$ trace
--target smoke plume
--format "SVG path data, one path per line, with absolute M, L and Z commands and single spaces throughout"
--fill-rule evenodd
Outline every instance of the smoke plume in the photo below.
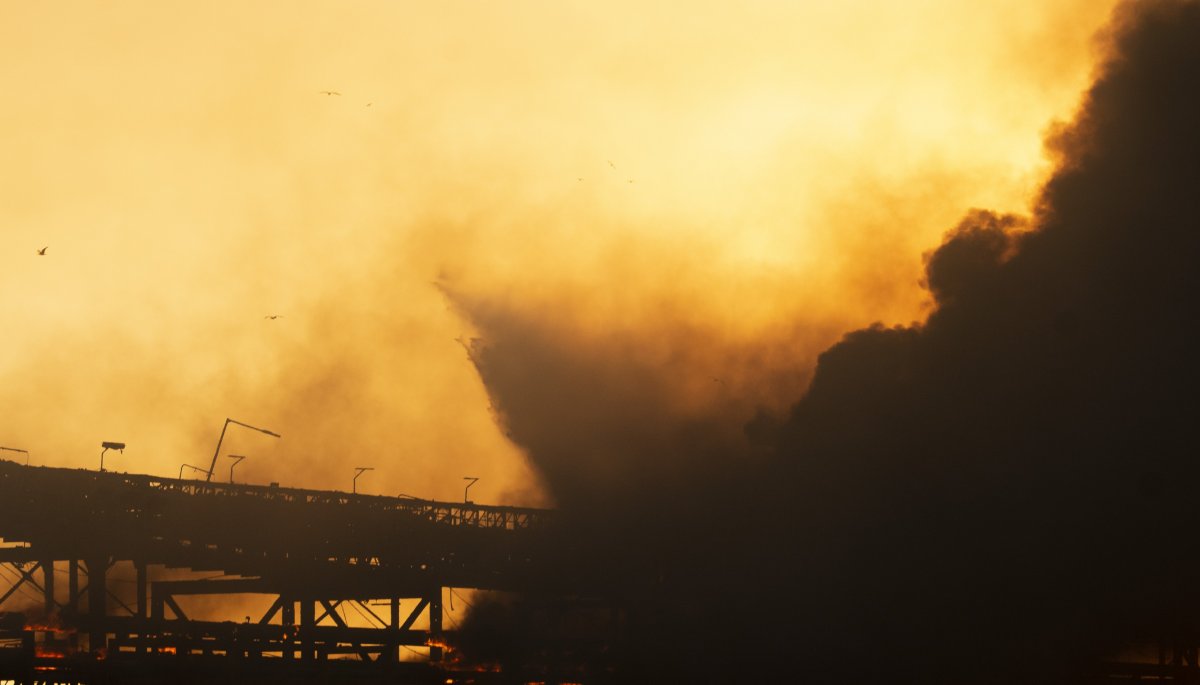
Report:
M 563 505 L 585 521 L 616 569 L 655 563 L 660 582 L 649 591 L 630 578 L 630 594 L 644 591 L 655 612 L 630 659 L 645 673 L 727 683 L 749 673 L 792 674 L 806 682 L 1061 682 L 1128 643 L 1165 634 L 1196 636 L 1197 511 L 1191 485 L 1200 474 L 1194 435 L 1200 370 L 1192 331 L 1199 330 L 1200 221 L 1200 2 L 1161 0 L 1120 6 L 1104 39 L 1109 54 L 1073 122 L 1051 133 L 1047 144 L 1059 167 L 1042 189 L 1031 218 L 972 210 L 926 259 L 925 282 L 935 307 L 921 324 L 855 330 L 821 355 L 805 395 L 781 416 L 754 415 L 754 402 L 680 402 L 679 387 L 720 381 L 676 376 L 711 349 L 704 336 L 678 333 L 668 354 L 646 355 L 645 338 L 593 337 L 590 342 L 490 304 L 457 299 L 482 332 L 472 354 L 498 413 Z M 742 385 L 767 384 L 788 363 L 782 359 Z
M 655 411 L 666 420 L 736 412 L 721 432 L 735 435 L 759 403 L 781 411 L 801 393 L 818 353 L 846 331 L 876 320 L 909 321 L 921 316 L 920 254 L 966 206 L 1020 207 L 1045 171 L 1036 132 L 1074 100 L 1092 62 L 1086 41 L 1114 0 L 1041 0 L 1016 8 L 1010 0 L 814 3 L 767 0 L 648 8 L 640 1 L 504 3 L 365 0 L 351 11 L 341 2 L 263 3 L 117 0 L 102 7 L 9 3 L 0 26 L 0 79 L 6 86 L 0 141 L 0 322 L 0 445 L 30 450 L 30 464 L 95 468 L 101 440 L 130 445 L 107 468 L 175 477 L 185 463 L 208 468 L 224 417 L 281 433 L 282 441 L 233 427 L 221 449 L 249 457 L 236 468 L 238 481 L 349 490 L 354 465 L 375 467 L 357 486 L 368 493 L 461 499 L 465 475 L 482 479 L 470 492 L 478 502 L 544 503 L 539 480 L 491 419 L 487 396 L 458 340 L 481 334 L 447 308 L 434 280 L 494 308 L 520 301 L 530 325 L 563 341 L 614 329 L 649 375 L 645 389 L 667 400 Z M 215 477 L 228 478 L 232 461 L 221 455 Z M 653 372 L 673 364 L 673 379 Z

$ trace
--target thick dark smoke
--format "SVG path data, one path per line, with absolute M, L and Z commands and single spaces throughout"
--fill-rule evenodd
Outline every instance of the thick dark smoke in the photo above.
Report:
M 648 350 L 658 343 L 642 332 L 610 331 L 599 340 L 577 339 L 564 343 L 562 330 L 539 318 L 519 315 L 488 302 L 464 300 L 452 294 L 488 337 L 471 342 L 470 352 L 485 381 L 508 436 L 525 448 L 562 508 L 584 511 L 608 509 L 613 495 L 632 496 L 633 502 L 645 502 L 695 476 L 696 469 L 727 470 L 731 457 L 739 456 L 745 444 L 741 422 L 753 413 L 724 390 L 735 378 L 713 378 L 711 372 L 694 382 L 679 382 L 680 378 L 712 366 L 720 368 L 753 363 L 732 348 L 717 352 L 704 348 L 702 332 L 669 331 L 677 339 L 688 340 L 695 348 L 676 350 L 664 355 Z M 701 397 L 681 402 L 681 388 L 693 387 Z M 727 413 L 731 417 L 716 421 L 713 416 Z M 795 385 L 794 373 L 784 383 Z M 714 362 L 700 357 L 721 356 Z
M 1162 0 L 1126 4 L 1113 19 L 1109 58 L 1074 121 L 1048 142 L 1061 166 L 1044 188 L 1031 220 L 973 211 L 927 259 L 927 284 L 937 307 L 921 326 L 856 330 L 822 355 L 807 394 L 778 421 L 759 419 L 743 434 L 729 429 L 744 416 L 679 417 L 668 412 L 653 370 L 622 366 L 620 349 L 573 348 L 490 313 L 477 319 L 485 335 L 474 357 L 499 413 L 562 503 L 583 518 L 616 569 L 641 569 L 634 557 L 656 565 L 658 584 L 644 598 L 652 608 L 628 658 L 631 672 L 690 681 L 738 682 L 754 674 L 792 674 L 797 682 L 1062 682 L 1127 643 L 1167 635 L 1200 637 L 1194 608 L 1200 600 L 1200 449 L 1200 361 L 1195 334 L 1200 324 L 1200 2 Z M 746 435 L 768 441 L 765 463 Z M 631 596 L 645 590 L 631 579 Z

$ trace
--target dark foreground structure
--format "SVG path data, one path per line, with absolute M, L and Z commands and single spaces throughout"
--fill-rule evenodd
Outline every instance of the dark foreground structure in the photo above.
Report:
M 662 588 L 644 568 L 633 573 L 591 557 L 556 511 L 431 501 L 257 485 L 238 485 L 61 468 L 31 467 L 0 460 L 0 683 L 208 683 L 581 684 L 674 682 L 670 674 L 706 673 L 706 666 L 680 663 L 679 636 L 661 634 L 661 615 L 670 609 L 653 601 Z M 1079 683 L 1200 682 L 1200 659 L 1188 636 L 1164 635 L 1158 643 L 1137 646 L 1080 674 Z M 519 611 L 502 610 L 502 619 L 483 630 L 444 625 L 443 603 L 455 588 L 476 588 L 520 596 Z M 767 682 L 823 682 L 799 664 L 765 665 L 747 653 L 736 658 L 742 666 L 707 673 L 769 675 Z M 471 642 L 484 643 L 482 660 L 463 648 Z M 257 597 L 253 616 L 246 597 Z
M 472 588 L 554 598 L 562 606 L 594 605 L 596 595 L 553 511 L 253 485 L 227 484 L 71 469 L 24 466 L 0 460 L 0 633 L 0 681 L 75 683 L 142 682 L 245 682 L 396 683 L 508 682 L 517 676 L 494 665 L 466 665 L 448 649 L 454 634 L 443 625 L 443 602 L 452 588 Z M 536 679 L 545 682 L 580 682 L 579 666 L 544 665 Z M 224 611 L 229 620 L 197 620 L 184 609 L 191 601 L 211 613 Z M 242 615 L 250 594 L 267 610 L 257 616 Z

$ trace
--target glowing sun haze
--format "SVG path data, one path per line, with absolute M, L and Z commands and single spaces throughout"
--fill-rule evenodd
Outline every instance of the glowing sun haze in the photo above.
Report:
M 282 441 L 231 428 L 223 453 L 248 454 L 238 480 L 349 490 L 354 465 L 376 467 L 358 483 L 364 492 L 457 499 L 466 475 L 482 478 L 471 494 L 479 502 L 540 503 L 536 477 L 497 424 L 463 344 L 477 333 L 451 300 L 524 313 L 558 330 L 563 344 L 582 344 L 616 334 L 641 343 L 630 354 L 685 362 L 675 388 L 681 404 L 701 407 L 712 400 L 712 378 L 751 405 L 781 406 L 797 399 L 816 354 L 846 331 L 874 321 L 907 322 L 924 316 L 927 297 L 918 284 L 922 256 L 971 206 L 1021 212 L 1047 169 L 1041 141 L 1052 121 L 1070 116 L 1096 56 L 1091 38 L 1114 4 L 1110 0 L 654 3 L 610 2 L 216 2 L 4 3 L 0 10 L 0 322 L 0 444 L 31 450 L 32 463 L 95 468 L 101 440 L 125 440 L 130 449 L 105 463 L 115 469 L 175 476 L 182 462 L 207 467 L 223 419 L 231 417 L 283 433 Z

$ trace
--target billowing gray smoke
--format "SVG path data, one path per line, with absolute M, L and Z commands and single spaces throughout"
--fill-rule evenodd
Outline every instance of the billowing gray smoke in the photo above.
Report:
M 1164 634 L 1200 636 L 1194 608 L 1200 600 L 1200 449 L 1196 448 L 1200 410 L 1200 116 L 1200 3 L 1182 0 L 1128 2 L 1114 17 L 1111 54 L 1075 121 L 1048 141 L 1060 164 L 1030 219 L 971 212 L 927 260 L 927 285 L 938 307 L 921 326 L 856 330 L 822 355 L 808 392 L 785 417 L 751 424 L 759 446 L 729 430 L 730 416 L 678 422 L 656 410 L 654 374 L 620 365 L 620 350 L 566 350 L 546 334 L 491 312 L 475 317 L 485 335 L 474 359 L 512 438 L 525 447 L 564 507 L 577 513 L 616 568 L 638 567 L 630 558 L 649 554 L 661 568 L 662 582 L 648 599 L 658 611 L 632 659 L 638 667 L 693 680 L 736 681 L 751 673 L 794 674 L 798 681 L 1057 682 L 1130 641 Z

